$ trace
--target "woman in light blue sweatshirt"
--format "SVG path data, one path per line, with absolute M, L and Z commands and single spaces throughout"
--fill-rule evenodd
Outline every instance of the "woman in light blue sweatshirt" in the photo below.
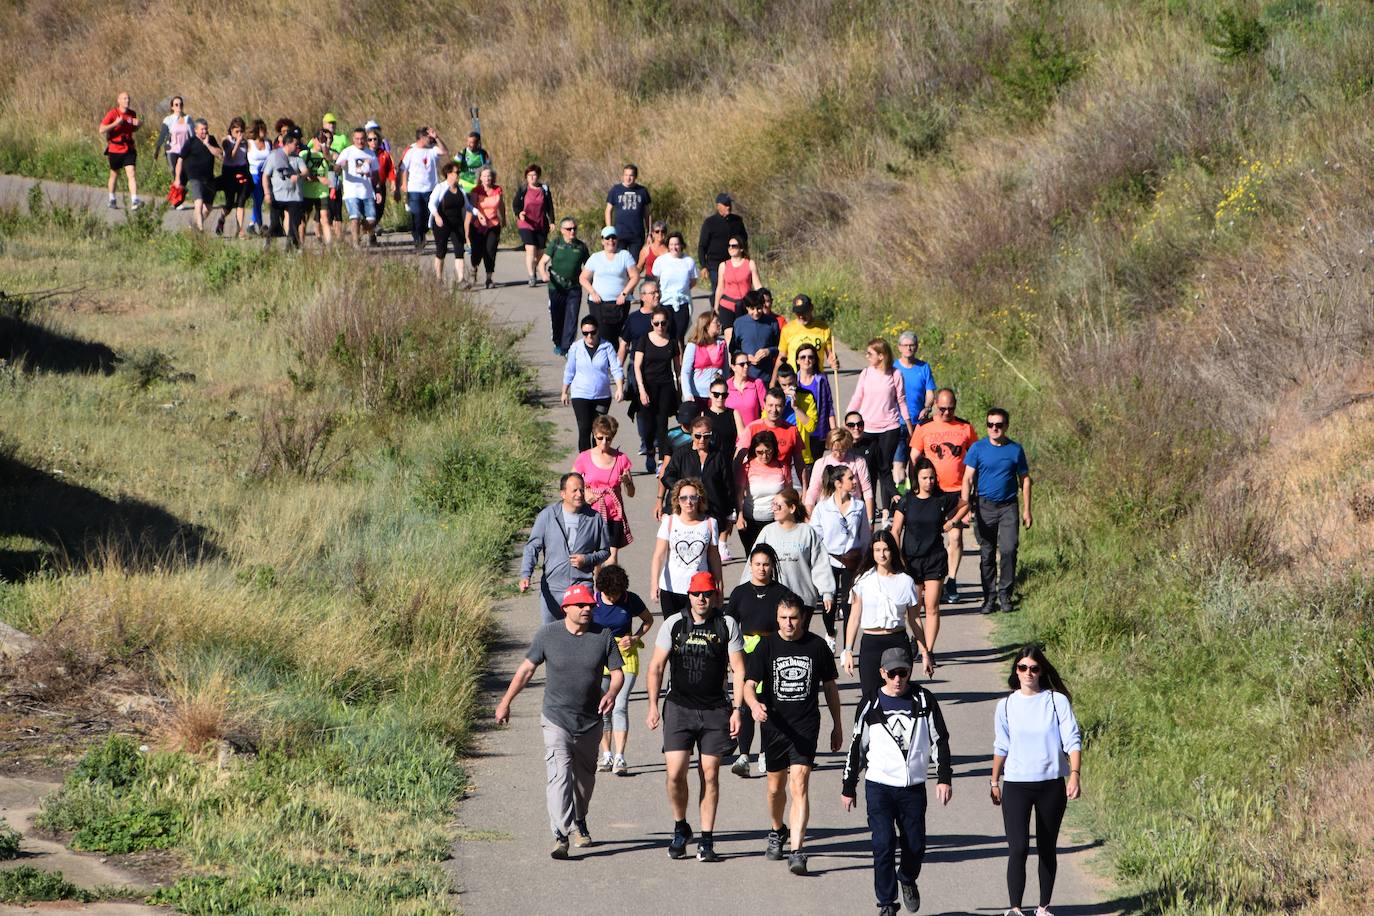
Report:
M 1001 806 L 1009 847 L 1007 882 L 1011 907 L 1005 916 L 1024 916 L 1021 909 L 1029 844 L 1029 823 L 1033 808 L 1036 820 L 1036 841 L 1039 863 L 1040 904 L 1035 911 L 1036 916 L 1052 916 L 1049 909 L 1057 867 L 1056 842 L 1068 800 L 1080 797 L 1081 736 L 1067 688 L 1039 645 L 1026 645 L 1016 654 L 1007 684 L 1015 691 L 998 703 L 995 713 L 994 755 L 991 777 L 992 804 Z
M 574 343 L 568 352 L 563 379 L 561 398 L 563 405 L 572 405 L 578 429 L 578 453 L 589 450 L 591 443 L 591 426 L 596 417 L 607 414 L 611 403 L 612 385 L 614 381 L 616 402 L 623 400 L 624 371 L 616 355 L 616 347 L 601 338 L 599 323 L 593 316 L 585 316 L 581 322 L 581 343 Z

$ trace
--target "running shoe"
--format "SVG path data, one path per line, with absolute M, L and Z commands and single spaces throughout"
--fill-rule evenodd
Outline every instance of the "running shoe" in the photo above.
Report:
M 698 844 L 698 850 L 697 857 L 699 861 L 711 863 L 718 863 L 723 861 L 723 857 L 715 852 L 713 841 L 709 840 L 701 840 Z
M 108 200 L 108 209 L 118 209 L 118 203 L 115 197 L 110 197 Z
M 747 754 L 741 753 L 731 767 L 731 772 L 735 775 L 742 778 L 748 778 L 750 767 L 748 756 Z
M 131 202 L 131 210 L 136 211 L 142 208 L 143 204 L 141 200 L 137 198 L 133 198 Z
M 598 765 L 598 772 L 609 772 L 612 770 L 613 762 L 613 756 L 607 752 L 606 754 L 602 755 Z
M 592 845 L 592 840 L 585 819 L 581 819 L 574 821 L 573 844 L 579 848 L 584 848 Z
M 680 828 L 675 826 L 673 836 L 668 847 L 668 856 L 673 859 L 681 859 L 686 857 L 686 846 L 694 834 L 688 824 Z
M 1046 906 L 1038 906 L 1035 912 L 1035 916 L 1053 916 L 1052 912 Z
M 535 276 L 531 275 L 528 279 L 528 285 L 531 289 L 537 287 L 538 282 Z
M 615 776 L 628 776 L 628 767 L 626 759 L 623 755 L 616 755 L 613 762 L 612 770 Z
M 801 852 L 793 852 L 788 855 L 788 864 L 789 870 L 793 875 L 803 876 L 807 874 L 807 857 L 805 853 Z
M 260 236 L 260 230 L 258 224 L 254 223 L 249 223 L 247 230 L 250 235 L 255 236 Z
M 757 763 L 758 773 L 761 777 L 767 774 L 765 754 L 760 752 Z
M 913 913 L 919 909 L 920 903 L 920 898 L 919 889 L 916 882 L 903 882 L 899 880 L 899 886 L 903 904 L 906 910 Z
M 651 453 L 647 453 L 645 461 L 645 473 L 652 475 L 656 473 L 656 466 L 653 454 Z
M 732 557 L 726 542 L 721 542 L 719 546 L 719 551 L 721 562 L 726 563 L 731 561 Z
M 825 641 L 834 656 L 837 644 L 835 638 L 828 635 L 824 637 Z
M 216 224 L 215 231 L 215 236 L 222 236 L 225 224 L 225 217 L 222 215 L 218 220 Z
M 1004 912 L 1003 916 L 1024 916 L 1023 911 L 1019 907 L 1015 907 Z
M 484 289 L 490 289 L 494 288 L 494 283 L 491 276 L 488 274 L 485 279 Z
M 990 614 L 995 612 L 997 608 L 995 598 L 988 596 L 984 600 L 979 610 L 979 613 L 984 614 Z
M 878 916 L 898 916 L 899 910 L 898 905 L 894 903 L 892 904 L 886 904 L 880 907 L 878 911 Z
M 555 834 L 553 847 L 550 852 L 550 857 L 556 860 L 565 860 L 569 858 L 569 841 L 566 836 Z
M 952 577 L 946 580 L 944 589 L 945 595 L 945 601 L 948 603 L 959 603 L 961 600 L 958 590 L 957 582 Z
M 782 831 L 770 831 L 767 836 L 767 846 L 765 854 L 766 859 L 772 861 L 780 861 L 785 858 L 784 849 L 786 838 L 786 829 L 785 825 Z

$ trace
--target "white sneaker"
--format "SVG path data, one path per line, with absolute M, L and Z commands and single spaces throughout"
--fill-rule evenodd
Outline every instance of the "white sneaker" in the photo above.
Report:
M 628 767 L 626 759 L 623 755 L 616 755 L 613 762 L 612 771 L 617 776 L 628 776 Z
M 740 754 L 730 769 L 733 774 L 742 778 L 747 778 L 749 775 L 749 762 L 747 754 Z
M 1054 914 L 1050 911 L 1048 907 L 1038 906 L 1035 912 L 1035 916 L 1054 916 Z
M 758 773 L 761 777 L 767 775 L 765 753 L 760 752 L 757 763 Z
M 835 638 L 827 635 L 824 639 L 833 655 L 835 652 L 837 644 Z
M 603 772 L 610 772 L 613 765 L 613 758 L 611 754 L 607 753 L 607 754 L 602 755 L 598 767 L 598 771 Z
M 719 551 L 721 562 L 723 563 L 731 561 L 732 557 L 728 547 L 728 543 L 722 541 L 719 546 Z

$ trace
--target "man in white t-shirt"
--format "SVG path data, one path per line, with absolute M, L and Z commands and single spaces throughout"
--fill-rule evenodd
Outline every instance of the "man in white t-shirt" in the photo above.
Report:
M 352 133 L 352 145 L 338 154 L 335 166 L 341 177 L 341 196 L 346 207 L 351 228 L 354 248 L 361 244 L 361 234 L 364 227 L 371 236 L 377 217 L 377 206 L 381 198 L 379 186 L 379 163 L 376 155 L 365 147 L 365 130 L 357 127 Z
M 438 163 L 448 157 L 446 147 L 432 128 L 423 126 L 416 129 L 416 142 L 406 149 L 397 170 L 398 180 L 397 195 L 405 197 L 407 209 L 411 217 L 411 232 L 416 252 L 423 250 L 428 229 L 427 201 L 439 182 Z M 461 261 L 462 250 L 460 242 L 458 253 Z

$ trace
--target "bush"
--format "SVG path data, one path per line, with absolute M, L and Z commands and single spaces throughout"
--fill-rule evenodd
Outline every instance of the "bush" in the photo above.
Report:
M 1234 61 L 1260 54 L 1267 48 L 1269 40 L 1269 29 L 1259 17 L 1244 10 L 1226 9 L 1219 12 L 1206 37 L 1222 60 Z
M 66 881 L 61 872 L 44 872 L 30 866 L 22 866 L 11 870 L 0 871 L 0 902 L 17 904 L 46 901 L 69 900 L 81 902 L 92 902 L 96 896 Z
M 120 368 L 120 372 L 131 386 L 138 390 L 147 390 L 159 382 L 176 383 L 196 380 L 194 374 L 178 370 L 169 355 L 159 349 L 150 347 L 140 347 L 124 356 Z
M 259 450 L 253 466 L 255 474 L 262 475 L 284 472 L 307 478 L 322 478 L 350 456 L 351 447 L 330 449 L 340 422 L 339 414 L 331 410 L 306 408 L 299 403 L 276 400 L 265 408 L 259 424 Z
M 18 857 L 20 849 L 22 836 L 18 831 L 6 824 L 0 823 L 0 861 L 11 860 Z

